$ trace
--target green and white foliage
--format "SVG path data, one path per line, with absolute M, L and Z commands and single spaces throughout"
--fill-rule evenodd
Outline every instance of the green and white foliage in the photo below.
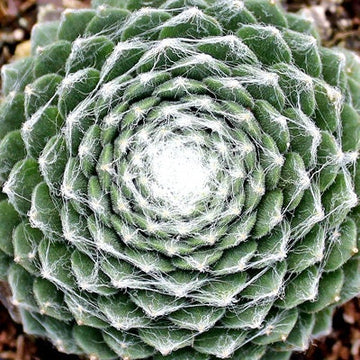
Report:
M 64 11 L 60 22 L 39 24 L 32 31 L 32 56 L 2 68 L 3 98 L 0 109 L 0 277 L 10 284 L 14 304 L 19 308 L 25 332 L 49 338 L 63 352 L 88 355 L 95 359 L 209 360 L 219 358 L 242 359 L 288 359 L 292 352 L 307 349 L 309 339 L 329 331 L 333 308 L 360 293 L 358 238 L 360 180 L 359 176 L 360 120 L 360 58 L 347 50 L 322 48 L 312 23 L 298 15 L 285 13 L 274 0 L 97 0 L 89 10 Z

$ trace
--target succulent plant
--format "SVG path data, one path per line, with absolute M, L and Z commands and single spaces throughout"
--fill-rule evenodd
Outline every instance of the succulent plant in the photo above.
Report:
M 358 245 L 359 195 L 358 151 L 360 146 L 360 58 L 347 50 L 323 48 L 312 23 L 299 15 L 285 13 L 274 0 L 141 0 L 95 1 L 92 9 L 65 11 L 59 22 L 38 24 L 32 31 L 32 55 L 2 68 L 3 100 L 0 109 L 0 277 L 8 282 L 26 333 L 47 337 L 63 352 L 86 355 L 100 359 L 149 359 L 203 360 L 221 358 L 248 360 L 263 359 L 288 359 L 292 352 L 306 349 L 310 339 L 329 330 L 333 308 L 360 293 Z

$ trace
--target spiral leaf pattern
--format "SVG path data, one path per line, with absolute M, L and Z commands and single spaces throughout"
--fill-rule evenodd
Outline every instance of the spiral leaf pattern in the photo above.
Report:
M 358 153 L 360 146 L 360 59 L 347 50 L 322 48 L 312 23 L 299 15 L 285 13 L 274 0 L 130 0 L 118 2 L 97 0 L 90 10 L 64 11 L 60 23 L 38 24 L 32 32 L 32 56 L 2 68 L 3 100 L 0 109 L 0 277 L 10 283 L 14 304 L 19 308 L 25 332 L 49 338 L 63 352 L 88 355 L 93 359 L 209 360 L 226 358 L 247 360 L 288 359 L 293 351 L 306 350 L 310 338 L 328 332 L 334 307 L 360 293 L 358 241 L 359 206 Z

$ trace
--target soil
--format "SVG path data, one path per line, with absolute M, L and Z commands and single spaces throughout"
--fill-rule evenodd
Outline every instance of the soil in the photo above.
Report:
M 28 55 L 30 50 L 29 41 L 31 30 L 38 17 L 49 19 L 56 18 L 63 8 L 81 8 L 89 6 L 89 0 L 0 0 L 0 67 L 14 59 Z M 343 46 L 356 51 L 360 54 L 360 0 L 283 0 L 282 4 L 290 11 L 305 11 L 314 18 L 321 33 L 325 46 Z M 290 360 L 360 360 L 360 299 L 358 298 L 347 303 L 335 312 L 333 320 L 333 330 L 329 335 L 314 342 L 306 353 L 294 354 Z M 0 300 L 0 360 L 80 360 L 75 356 L 71 356 L 60 353 L 49 343 L 42 339 L 36 339 L 23 333 L 22 327 L 14 322 Z

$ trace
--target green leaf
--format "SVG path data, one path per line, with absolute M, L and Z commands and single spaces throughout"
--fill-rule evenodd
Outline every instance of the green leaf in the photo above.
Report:
M 191 346 L 193 341 L 194 335 L 191 331 L 180 329 L 164 327 L 158 327 L 156 328 L 140 329 L 139 332 L 140 339 L 149 345 L 153 347 L 158 351 L 164 356 L 168 355 L 175 350 L 180 349 L 187 346 Z
M 0 249 L 0 280 L 3 281 L 7 281 L 8 271 L 9 268 L 13 261 L 13 259 L 2 251 Z
M 359 109 L 360 105 L 359 97 L 360 93 L 359 88 L 359 82 L 351 78 L 348 78 L 347 81 L 347 88 L 344 86 L 345 89 L 348 89 L 349 95 L 351 97 L 352 105 L 353 105 L 355 109 Z M 346 84 L 346 79 L 344 80 L 345 84 Z
M 160 85 L 155 90 L 154 95 L 166 99 L 179 99 L 183 98 L 186 94 L 206 94 L 207 90 L 205 86 L 202 82 L 195 80 L 185 78 L 181 77 L 174 78 L 176 79 L 171 79 Z
M 316 38 L 318 45 L 320 42 L 320 36 L 313 21 L 306 16 L 305 14 L 293 13 L 286 13 L 285 15 L 288 22 L 288 28 L 298 33 L 303 34 L 310 35 Z
M 341 290 L 340 299 L 341 304 L 346 302 L 359 294 L 360 290 L 360 265 L 358 259 L 351 259 L 344 264 L 343 268 L 345 281 Z
M 75 249 L 71 256 L 71 262 L 72 270 L 75 276 L 78 285 L 81 290 L 86 291 L 90 293 L 94 293 L 104 295 L 109 295 L 114 293 L 118 291 L 111 286 L 109 286 L 110 280 L 100 269 L 99 265 L 95 259 Z
M 67 123 L 70 121 L 74 122 L 79 122 L 82 118 L 72 118 L 68 116 L 80 103 L 88 97 L 90 93 L 94 90 L 98 83 L 100 76 L 99 72 L 97 70 L 90 68 L 86 68 L 78 71 L 65 77 L 62 82 L 58 92 L 59 96 L 59 102 L 58 106 L 61 116 L 65 118 Z M 74 113 L 73 117 L 76 115 Z M 73 125 L 72 123 L 69 125 Z
M 173 13 L 180 13 L 182 8 L 196 7 L 200 9 L 207 9 L 205 8 L 209 5 L 203 0 L 171 0 L 163 2 L 164 1 L 160 0 L 156 0 L 153 2 L 157 5 L 158 1 L 161 1 L 162 3 L 160 7 L 165 9 L 169 9 L 173 11 L 175 12 Z M 132 1 L 137 2 L 137 0 L 129 0 Z
M 64 296 L 62 292 L 52 283 L 46 279 L 36 278 L 34 282 L 33 289 L 34 295 L 40 309 L 40 314 L 50 316 L 62 321 L 67 322 L 72 321 L 72 315 L 64 305 Z
M 34 311 L 38 311 L 38 306 L 35 300 L 33 292 L 33 287 L 34 277 L 30 274 L 23 268 L 19 265 L 13 263 L 10 267 L 8 271 L 8 282 L 10 286 L 11 290 L 12 298 L 11 300 L 13 305 L 27 310 Z
M 119 289 L 136 288 L 143 288 L 150 283 L 150 279 L 143 272 L 131 264 L 123 260 L 113 257 L 109 257 L 101 262 L 101 268 L 108 276 L 111 280 L 111 284 L 115 287 Z
M 34 275 L 39 275 L 39 261 L 37 253 L 38 246 L 43 237 L 43 235 L 39 230 L 34 228 L 27 222 L 21 222 L 15 229 L 13 232 L 14 260 L 15 262 L 19 264 L 23 267 L 30 273 Z
M 305 167 L 304 161 L 298 153 L 290 152 L 285 155 L 285 161 L 281 173 L 281 178 L 279 184 L 279 186 L 282 190 L 284 197 L 284 208 L 289 211 L 294 210 L 299 204 L 304 194 L 304 190 L 310 186 L 311 181 Z
M 153 359 L 156 360 L 188 360 L 190 356 L 191 360 L 210 360 L 210 356 L 206 354 L 202 354 L 190 347 L 185 347 L 185 348 L 175 351 L 170 354 L 164 356 L 158 353 L 154 354 Z
M 97 249 L 105 251 L 118 257 L 124 250 L 122 246 L 116 233 L 110 228 L 106 227 L 100 222 L 98 222 L 94 216 L 87 217 L 88 226 L 88 230 L 90 231 L 94 244 Z
M 235 330 L 231 329 L 227 330 L 223 329 L 212 329 L 207 332 L 196 337 L 194 348 L 201 353 L 213 355 L 217 357 L 224 358 L 230 357 L 234 352 L 244 344 L 246 336 L 246 332 L 239 330 Z
M 114 47 L 114 43 L 105 36 L 93 36 L 88 38 L 80 38 L 76 39 L 73 43 L 71 52 L 66 61 L 65 68 L 67 74 L 91 67 L 100 71 L 107 57 L 112 53 Z
M 221 320 L 221 324 L 227 328 L 234 329 L 249 329 L 260 328 L 263 324 L 265 318 L 269 312 L 272 307 L 273 303 L 272 299 L 263 299 L 265 300 L 257 301 L 244 302 L 237 304 L 235 304 L 232 308 L 228 309 L 225 315 Z
M 109 348 L 105 342 L 101 331 L 87 326 L 75 326 L 73 332 L 74 337 L 77 344 L 88 354 L 92 354 L 95 356 L 104 360 L 117 359 L 117 354 Z
M 312 78 L 296 68 L 295 66 L 283 63 L 280 63 L 272 66 L 271 70 L 279 75 L 279 84 L 285 95 L 288 103 L 296 108 L 300 108 L 304 114 L 311 116 L 314 112 L 316 108 L 315 91 L 314 86 L 314 82 Z
M 156 8 L 161 7 L 164 1 L 162 0 L 127 0 L 126 3 L 126 8 L 131 11 L 135 11 L 145 7 L 151 7 Z
M 287 21 L 283 11 L 276 1 L 264 0 L 245 0 L 244 2 L 246 7 L 256 18 L 260 23 L 272 24 L 281 27 L 287 27 Z
M 357 195 L 354 190 L 354 186 L 350 175 L 344 168 L 337 176 L 333 183 L 324 194 L 322 198 L 322 202 L 324 206 L 326 213 L 328 216 L 329 225 L 333 227 L 341 223 L 346 217 L 352 208 L 356 206 L 358 200 Z
M 102 5 L 107 7 L 122 8 L 126 8 L 128 1 L 129 0 L 91 0 L 91 4 L 92 8 L 97 8 L 101 6 Z
M 123 29 L 121 39 L 123 42 L 129 39 L 132 39 L 136 37 L 146 40 L 154 40 L 158 38 L 160 32 L 161 27 L 167 20 L 171 18 L 170 14 L 161 9 L 151 8 L 144 8 L 132 13 Z
M 103 337 L 108 346 L 119 356 L 124 359 L 127 358 L 135 360 L 140 359 L 147 358 L 151 356 L 155 353 L 154 349 L 143 342 L 136 336 L 125 332 L 121 332 L 111 328 L 103 331 Z
M 234 354 L 233 357 L 234 360 L 258 360 L 263 359 L 263 357 L 266 353 L 267 347 L 265 346 L 259 346 L 252 343 L 248 343 L 238 349 Z
M 308 300 L 314 300 L 316 296 L 320 277 L 321 276 L 320 272 L 318 268 L 313 266 L 306 269 L 302 272 L 291 277 L 287 279 L 286 287 L 284 290 L 284 295 L 275 303 L 278 307 L 287 309 L 291 309 Z
M 32 27 L 31 34 L 31 55 L 36 55 L 44 47 L 48 45 L 52 44 L 57 41 L 57 32 L 59 25 L 59 21 L 47 21 L 43 22 L 39 22 Z
M 320 338 L 320 337 L 328 335 L 332 330 L 332 324 L 334 311 L 334 307 L 327 307 L 325 309 L 315 313 L 315 323 L 312 332 L 312 336 L 315 338 Z
M 50 190 L 45 182 L 42 182 L 37 185 L 33 191 L 30 211 L 28 215 L 32 226 L 37 228 L 41 230 L 49 239 L 54 239 L 54 240 L 62 238 L 62 229 L 58 205 L 54 201 L 50 193 Z
M 127 261 L 128 261 L 146 273 L 157 273 L 162 272 L 166 273 L 175 269 L 170 260 L 158 254 L 152 252 L 146 251 L 142 251 L 135 249 L 134 250 L 129 247 L 124 249 L 124 254 Z
M 41 336 L 46 336 L 46 332 L 45 328 L 41 325 L 40 318 L 38 314 L 30 312 L 24 309 L 20 309 L 19 314 L 20 312 L 21 322 L 25 332 L 30 335 Z
M 2 139 L 5 135 L 11 131 L 20 129 L 21 125 L 25 121 L 24 104 L 24 95 L 21 93 L 13 93 L 5 97 L 6 101 L 0 103 L 0 139 Z M 3 91 L 5 94 L 5 89 L 3 84 Z M 4 77 L 2 77 L 2 81 L 4 81 Z
M 318 147 L 317 152 L 317 160 L 319 171 L 319 185 L 321 191 L 325 191 L 334 181 L 339 171 L 343 155 L 343 153 L 338 142 L 335 137 L 326 131 L 321 131 L 321 141 Z
M 42 277 L 46 279 L 60 287 L 60 288 L 69 290 L 73 289 L 76 283 L 73 275 L 71 269 L 71 247 L 62 242 L 51 242 L 45 238 L 39 243 L 38 252 L 41 265 L 41 273 Z
M 248 178 L 245 184 L 245 204 L 244 208 L 249 212 L 253 211 L 257 207 L 265 193 L 265 175 L 263 169 L 259 166 L 250 174 L 249 174 Z
M 266 192 L 258 206 L 257 216 L 255 225 L 253 229 L 253 234 L 257 239 L 267 234 L 278 224 L 283 220 L 282 208 L 283 202 L 283 193 L 279 190 L 274 190 Z
M 218 38 L 202 39 L 201 42 L 196 47 L 202 52 L 210 55 L 216 59 L 224 61 L 232 66 L 236 66 L 240 64 L 259 64 L 259 61 L 253 51 L 247 46 L 237 37 L 233 35 L 226 35 Z M 224 3 L 223 6 L 227 6 Z
M 5 200 L 0 202 L 0 250 L 10 256 L 13 256 L 12 233 L 15 227 L 19 224 L 21 220 L 19 215 L 11 204 Z
M 151 318 L 154 318 L 166 315 L 175 311 L 183 307 L 184 303 L 184 299 L 177 299 L 171 296 L 161 294 L 157 292 L 145 290 L 138 290 L 134 291 L 130 291 L 129 295 L 132 301 L 143 310 L 146 315 Z
M 104 296 L 99 298 L 98 303 L 99 308 L 101 312 L 105 315 L 109 322 L 109 325 L 118 330 L 122 330 L 127 332 L 131 329 L 146 328 L 150 325 L 151 321 L 141 310 L 141 309 L 134 304 L 128 296 L 121 293 L 119 293 L 113 296 Z
M 266 267 L 258 271 L 253 273 L 247 284 L 246 288 L 242 291 L 241 295 L 247 299 L 258 300 L 268 298 L 273 298 L 278 296 L 280 290 L 283 285 L 283 281 L 286 271 L 287 265 L 285 261 L 276 263 L 272 268 Z
M 340 299 L 341 290 L 344 282 L 344 274 L 341 268 L 332 272 L 327 273 L 323 273 L 319 283 L 318 292 L 317 296 L 315 301 L 308 301 L 300 305 L 301 310 L 307 313 L 312 313 L 317 312 L 324 309 L 334 303 L 337 303 Z
M 72 314 L 73 318 L 79 326 L 88 326 L 97 329 L 104 329 L 109 326 L 108 322 L 105 316 L 99 311 L 98 300 L 98 296 L 93 295 L 88 293 L 81 292 L 79 290 L 76 292 L 65 292 L 65 302 L 69 310 Z
M 26 57 L 28 58 L 21 59 L 13 63 L 2 66 L 1 70 L 2 86 L 2 91 L 5 96 L 11 95 L 12 92 L 19 92 L 24 90 L 26 85 L 32 82 L 34 79 L 32 70 L 34 62 L 34 57 Z
M 107 8 L 109 7 L 100 6 L 97 10 L 96 16 L 94 16 L 88 24 L 85 31 L 85 35 L 98 35 L 105 36 L 109 38 L 116 43 L 120 40 L 121 34 L 121 29 L 130 13 L 127 10 L 123 9 Z
M 76 247 L 76 248 L 85 253 L 91 253 L 92 249 L 89 248 L 89 245 L 92 241 L 90 233 L 87 227 L 87 222 L 86 218 L 78 213 L 71 204 L 70 202 L 65 202 L 60 212 L 61 219 L 63 230 L 63 236 L 65 240 Z
M 59 193 L 61 185 L 63 181 L 63 177 L 67 162 L 68 158 L 68 154 L 64 137 L 61 135 L 55 135 L 49 140 L 43 149 L 41 153 L 38 161 L 41 173 L 45 181 L 50 189 L 55 192 Z
M 278 148 L 275 142 L 270 135 L 264 134 L 262 137 L 261 150 L 259 162 L 264 170 L 265 174 L 265 180 L 266 188 L 268 191 L 276 188 L 280 178 L 282 167 L 284 163 L 284 158 L 280 153 Z
M 315 315 L 313 314 L 299 313 L 297 321 L 294 327 L 287 338 L 285 342 L 274 343 L 273 347 L 277 350 L 284 351 L 305 351 L 309 346 L 309 339 L 311 338 L 312 332 L 315 322 Z
M 322 73 L 324 79 L 329 85 L 342 89 L 340 90 L 345 90 L 346 86 L 345 67 L 346 59 L 344 54 L 339 51 L 334 49 L 330 49 L 322 47 L 319 50 L 323 66 Z
M 244 271 L 255 253 L 257 249 L 257 242 L 249 240 L 251 241 L 246 241 L 239 244 L 235 247 L 224 251 L 222 256 L 217 262 L 213 268 L 213 272 L 217 275 L 231 274 L 240 271 Z
M 86 27 L 91 20 L 95 15 L 95 11 L 87 9 L 73 10 L 68 9 L 62 13 L 61 21 L 58 28 L 58 40 L 67 40 L 73 42 L 76 38 L 80 37 L 84 34 Z
M 301 272 L 307 268 L 322 260 L 324 256 L 325 248 L 325 229 L 317 223 L 312 229 L 303 239 L 299 239 L 294 245 L 291 251 L 288 255 L 287 260 L 289 270 L 296 272 Z
M 296 65 L 309 75 L 316 78 L 320 77 L 322 69 L 322 65 L 320 55 L 318 49 L 318 43 L 317 39 L 313 36 L 307 34 L 303 31 L 299 30 L 295 31 L 291 30 L 285 30 L 285 28 L 282 32 L 283 37 L 290 49 L 292 54 L 293 59 Z
M 170 79 L 170 73 L 162 72 L 158 72 L 152 72 L 139 74 L 132 83 L 126 89 L 124 93 L 124 100 L 128 102 L 133 102 L 141 100 L 149 100 L 147 99 L 157 87 Z
M 159 39 L 172 38 L 177 38 L 181 33 L 183 38 L 187 38 L 200 39 L 210 36 L 220 36 L 222 33 L 222 29 L 220 25 L 215 18 L 209 16 L 204 14 L 200 9 L 193 7 L 184 10 L 178 15 L 171 18 L 164 23 L 162 27 L 161 31 L 159 35 Z
M 76 158 L 70 158 L 66 164 L 63 177 L 63 182 L 61 186 L 61 194 L 65 199 L 70 200 L 75 209 L 80 213 L 85 214 L 87 213 L 87 209 L 85 206 L 85 200 L 87 196 L 87 192 L 88 182 L 86 178 L 80 170 L 79 160 Z
M 0 184 L 2 185 L 7 179 L 9 175 L 11 170 L 16 163 L 25 157 L 26 153 L 25 146 L 23 141 L 19 130 L 15 130 L 6 134 L 6 135 L 0 142 Z
M 30 158 L 27 158 L 16 163 L 10 172 L 9 177 L 3 188 L 3 192 L 7 194 L 9 198 L 9 201 L 20 214 L 25 215 L 30 210 L 31 204 L 31 195 L 34 188 L 41 181 L 41 177 L 38 168 L 38 163 L 34 160 Z
M 47 74 L 57 74 L 61 76 L 65 76 L 65 66 L 66 60 L 70 54 L 71 50 L 71 43 L 65 40 L 61 40 L 54 43 L 52 43 L 44 47 L 44 45 L 37 49 L 37 55 L 34 62 L 34 73 L 36 78 L 40 77 Z
M 27 151 L 29 155 L 36 159 L 39 157 L 45 146 L 52 136 L 54 136 L 59 132 L 62 125 L 64 121 L 60 115 L 57 107 L 53 106 L 43 108 L 39 109 L 30 119 L 23 124 L 21 132 Z
M 272 26 L 254 25 L 245 25 L 236 33 L 242 40 L 256 55 L 259 60 L 264 64 L 271 65 L 283 62 L 286 63 L 290 63 L 291 59 L 291 51 L 282 36 L 280 31 L 276 28 Z
M 254 113 L 262 128 L 266 133 L 272 137 L 275 142 L 281 153 L 284 153 L 288 148 L 290 144 L 290 136 L 288 126 L 288 119 L 280 113 L 272 106 L 267 102 L 263 100 L 258 100 L 255 104 Z
M 262 360 L 290 360 L 291 354 L 292 356 L 292 351 L 290 351 L 284 352 L 286 351 L 280 352 L 276 350 L 272 350 L 270 347 L 270 350 L 269 348 L 261 359 Z
M 299 204 L 296 209 L 293 217 L 291 223 L 292 230 L 294 234 L 297 234 L 297 238 L 300 238 L 306 235 L 315 225 L 323 220 L 325 216 L 324 210 L 322 206 L 321 198 L 319 189 L 315 185 L 306 190 Z M 321 260 L 320 253 L 319 255 Z
M 265 100 L 270 103 L 273 107 L 280 111 L 284 108 L 286 97 L 283 91 L 279 85 L 279 76 L 275 72 L 268 70 L 264 70 L 259 66 L 243 65 L 239 65 L 233 69 L 233 76 L 237 76 L 239 80 L 249 92 L 255 99 L 260 99 Z
M 342 147 L 343 151 L 358 151 L 360 144 L 360 129 L 359 125 L 360 121 L 360 116 L 358 112 L 348 104 L 344 104 L 341 113 L 342 136 L 341 139 Z
M 284 260 L 287 255 L 287 249 L 290 241 L 291 229 L 290 225 L 287 221 L 283 221 L 273 229 L 271 233 L 261 238 L 258 243 L 256 255 L 251 259 L 249 266 L 256 268 L 260 268 L 266 266 L 268 266 L 278 261 Z
M 316 102 L 315 117 L 315 122 L 317 126 L 323 130 L 327 130 L 332 133 L 339 129 L 340 123 L 340 115 L 342 108 L 343 104 L 343 95 L 337 88 L 329 86 L 326 82 L 323 82 L 319 80 L 315 80 L 315 98 Z
M 74 341 L 74 338 L 72 332 L 73 324 L 67 324 L 51 317 L 45 316 L 36 316 L 36 318 L 43 326 L 45 328 L 48 335 L 52 340 L 58 351 L 68 353 L 78 354 L 79 355 L 84 353 Z
M 231 72 L 230 68 L 223 62 L 216 59 L 209 55 L 205 54 L 198 54 L 191 56 L 187 57 L 176 62 L 172 68 L 172 74 L 177 77 L 181 76 L 201 81 L 205 78 L 211 76 L 230 76 Z
M 255 140 L 261 141 L 261 130 L 255 117 L 249 110 L 240 105 L 235 102 L 229 101 L 224 101 L 224 103 L 221 107 L 221 110 L 223 110 L 223 114 L 228 118 L 228 121 L 232 123 L 235 128 L 239 128 L 243 130 L 249 137 Z M 252 107 L 252 103 L 249 96 L 248 98 L 249 102 L 247 107 Z
M 94 124 L 87 129 L 86 133 L 82 139 L 78 150 L 80 154 L 78 154 L 80 162 L 80 166 L 83 172 L 86 177 L 90 177 L 91 175 L 95 174 L 96 163 L 102 150 L 100 142 L 101 130 L 98 125 Z
M 248 276 L 245 272 L 238 273 L 222 276 L 215 280 L 201 287 L 202 288 L 191 297 L 203 304 L 218 307 L 224 307 L 228 306 L 236 301 L 236 296 L 241 293 L 247 284 Z
M 256 23 L 256 19 L 252 13 L 244 6 L 244 3 L 240 3 L 235 1 L 228 1 L 224 2 L 220 0 L 216 0 L 211 2 L 209 7 L 204 11 L 208 14 L 217 18 L 217 19 L 227 31 L 230 31 L 234 33 L 244 24 L 249 24 Z
M 289 310 L 285 311 L 283 310 L 279 310 L 271 314 L 268 319 L 267 319 L 262 332 L 260 332 L 261 336 L 256 336 L 253 341 L 255 344 L 262 345 L 266 345 L 271 344 L 278 341 L 285 341 L 291 332 L 295 325 L 298 318 L 298 310 L 296 308 Z
M 193 306 L 195 307 L 184 308 L 176 311 L 170 314 L 169 318 L 173 323 L 181 328 L 202 332 L 206 331 L 212 328 L 219 319 L 221 319 L 225 312 L 225 309 L 219 309 L 211 307 L 199 306 Z
M 138 64 L 141 58 L 149 46 L 141 42 L 135 41 L 131 39 L 125 42 L 118 42 L 115 47 L 114 50 L 107 59 L 101 71 L 101 78 L 103 78 L 105 82 L 109 82 L 125 74 Z M 149 71 L 150 69 L 146 70 Z
M 25 113 L 29 123 L 32 119 L 30 118 L 44 106 L 55 105 L 58 101 L 56 94 L 57 89 L 62 79 L 61 75 L 52 74 L 48 74 L 43 76 L 36 79 L 33 83 L 26 85 L 24 92 L 25 94 Z M 22 126 L 25 127 L 26 123 Z
M 357 228 L 355 222 L 351 219 L 346 219 L 342 224 L 331 233 L 329 235 L 327 241 L 328 251 L 325 258 L 325 262 L 324 271 L 333 271 L 343 266 L 352 256 L 358 252 L 357 243 Z
M 245 107 L 254 108 L 254 102 L 252 97 L 239 81 L 234 78 L 230 78 L 226 77 L 223 78 L 219 77 L 210 77 L 203 80 L 208 87 L 215 95 L 219 99 L 233 101 Z
M 174 258 L 172 262 L 175 266 L 181 269 L 188 270 L 193 270 L 206 271 L 211 264 L 213 264 L 220 259 L 222 255 L 221 250 L 215 253 L 211 250 L 204 250 L 202 251 L 198 251 L 194 253 L 187 256 Z
M 96 176 L 92 176 L 89 180 L 88 185 L 88 205 L 91 210 L 95 216 L 99 218 L 102 222 L 108 226 L 110 226 L 110 220 L 111 212 L 110 199 L 108 195 L 102 189 L 98 179 Z

